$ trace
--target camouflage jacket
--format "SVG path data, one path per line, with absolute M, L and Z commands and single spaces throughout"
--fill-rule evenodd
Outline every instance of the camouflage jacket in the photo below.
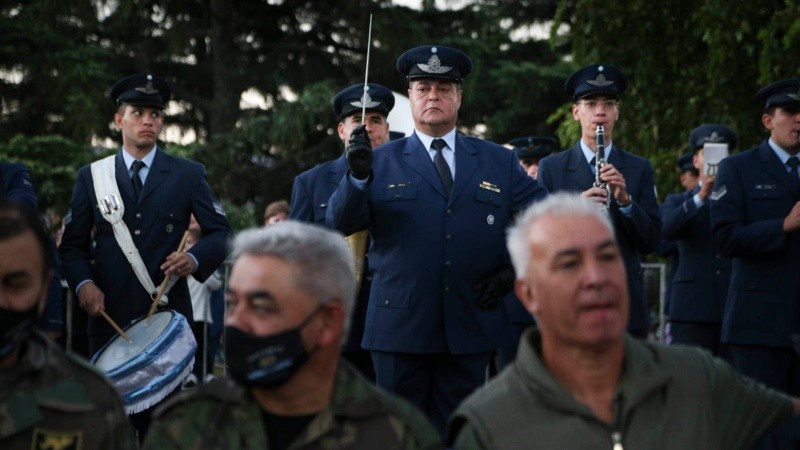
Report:
M 26 342 L 17 364 L 10 369 L 0 369 L 0 446 L 3 450 L 24 449 L 72 450 L 87 449 L 111 449 L 124 450 L 136 448 L 136 441 L 119 397 L 111 384 L 98 372 L 84 361 L 66 354 L 40 332 L 35 331 Z
M 315 417 L 289 448 L 293 450 L 354 449 L 379 449 L 383 450 L 406 449 L 440 449 L 440 437 L 424 416 L 407 402 L 378 390 L 345 363 L 340 362 L 332 405 Z M 192 391 L 186 391 L 156 410 L 144 444 L 144 449 L 226 449 L 233 450 L 256 449 L 269 449 L 259 406 L 246 390 L 229 379 L 219 379 Z

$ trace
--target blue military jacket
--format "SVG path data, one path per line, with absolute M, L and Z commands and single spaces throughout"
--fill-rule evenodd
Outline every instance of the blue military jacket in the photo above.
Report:
M 699 186 L 690 191 L 668 196 L 662 206 L 662 234 L 664 238 L 677 243 L 679 255 L 677 267 L 673 282 L 667 315 L 673 321 L 716 323 L 721 322 L 730 279 L 731 259 L 720 255 L 715 251 L 709 213 L 708 201 L 698 208 L 692 197 L 700 191 Z
M 158 287 L 165 276 L 159 267 L 170 253 L 175 252 L 189 223 L 190 214 L 194 214 L 202 229 L 202 237 L 190 252 L 199 262 L 193 277 L 202 282 L 213 273 L 226 257 L 230 228 L 222 209 L 206 180 L 204 167 L 197 163 L 172 156 L 158 150 L 142 190 L 138 203 L 134 200 L 132 183 L 119 150 L 116 156 L 116 179 L 125 209 L 124 220 L 154 284 Z M 147 313 L 151 303 L 151 296 L 141 285 L 116 241 L 111 224 L 104 219 L 98 209 L 90 167 L 86 166 L 79 170 L 60 248 L 65 277 L 73 290 L 84 280 L 93 280 L 105 295 L 105 311 L 122 327 Z M 169 293 L 169 306 L 191 320 L 192 312 L 186 278 L 182 276 Z M 89 323 L 89 335 L 110 335 L 115 332 L 101 317 L 91 317 Z
M 373 277 L 363 347 L 371 350 L 411 353 L 449 352 L 455 354 L 470 354 L 488 351 L 511 342 L 513 335 L 508 315 L 502 304 L 490 310 L 481 310 L 475 305 L 479 295 L 472 288 L 497 268 L 510 262 L 505 243 L 505 232 L 514 214 L 547 194 L 538 183 L 524 173 L 514 153 L 498 145 L 472 137 L 456 136 L 455 176 L 451 194 L 448 198 L 428 152 L 415 134 L 407 138 L 389 142 L 375 150 L 371 175 L 366 190 L 358 189 L 349 177 L 345 177 L 331 198 L 326 218 L 329 225 L 347 234 L 368 227 L 371 235 L 370 266 Z
M 645 331 L 649 325 L 649 313 L 644 289 L 641 256 L 654 252 L 659 243 L 661 223 L 659 209 L 655 196 L 653 171 L 649 161 L 614 146 L 608 160 L 624 176 L 627 190 L 633 200 L 630 216 L 623 214 L 613 200 L 609 210 L 617 239 L 625 261 L 631 305 L 628 329 L 632 331 Z M 538 178 L 544 187 L 550 192 L 566 191 L 578 193 L 585 191 L 593 185 L 595 178 L 580 147 L 580 143 L 575 143 L 571 148 L 543 159 L 539 166 Z
M 346 158 L 344 154 L 337 159 L 323 163 L 298 175 L 295 179 L 292 192 L 290 218 L 325 226 L 325 217 L 330 196 L 335 191 L 348 169 Z M 369 254 L 365 254 L 363 263 L 362 276 L 362 281 L 358 291 L 358 296 L 353 309 L 347 338 L 342 351 L 357 351 L 362 350 L 361 345 L 372 277 L 369 271 Z
M 710 205 L 711 220 L 715 243 L 720 253 L 733 258 L 731 280 L 722 328 L 722 340 L 727 343 L 782 347 L 791 347 L 790 335 L 800 331 L 800 231 L 785 233 L 782 228 L 784 219 L 800 199 L 800 185 L 791 175 L 765 140 L 760 146 L 721 160 Z
M 0 194 L 7 199 L 15 202 L 33 211 L 37 211 L 38 203 L 36 192 L 28 170 L 23 164 L 7 162 L 5 163 L 0 163 L 0 182 L 2 182 L 2 186 L 0 186 Z

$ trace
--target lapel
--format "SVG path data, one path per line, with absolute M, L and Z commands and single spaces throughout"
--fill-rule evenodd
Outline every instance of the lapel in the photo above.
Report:
M 568 150 L 566 168 L 567 166 L 567 171 L 566 176 L 569 180 L 569 184 L 577 186 L 587 190 L 594 182 L 594 176 L 583 154 L 579 141 Z
M 122 199 L 123 203 L 133 204 L 135 202 L 134 197 L 134 193 L 131 179 L 122 157 L 122 151 L 120 148 L 115 157 L 115 179 L 121 194 L 126 198 Z
M 139 200 L 139 204 L 146 199 L 148 195 L 156 189 L 166 178 L 171 169 L 171 163 L 167 155 L 157 148 L 156 149 L 156 154 L 142 189 Z
M 787 171 L 785 165 L 781 163 L 779 159 L 766 140 L 759 146 L 758 152 L 761 169 L 781 184 L 786 187 L 793 197 L 797 198 L 800 194 L 800 182 Z
M 414 132 L 406 141 L 402 154 L 402 158 L 403 162 L 416 172 L 432 186 L 441 196 L 446 197 L 444 188 L 432 161 L 429 154 L 415 133 Z M 455 190 L 455 182 L 454 184 L 454 192 Z
M 340 157 L 335 160 L 329 165 L 328 176 L 328 185 L 335 190 L 339 185 L 347 170 L 347 163 L 346 158 L 343 153 Z
M 450 198 L 450 202 L 457 198 L 460 193 L 467 187 L 468 181 L 479 164 L 480 160 L 478 151 L 473 142 L 463 138 L 458 133 L 456 136 L 456 146 L 455 165 L 456 163 L 455 177 Z
M 609 158 L 607 158 L 607 162 L 613 165 L 619 172 L 624 174 L 624 170 L 627 164 L 627 159 L 624 154 L 620 148 L 615 146 L 614 149 Z

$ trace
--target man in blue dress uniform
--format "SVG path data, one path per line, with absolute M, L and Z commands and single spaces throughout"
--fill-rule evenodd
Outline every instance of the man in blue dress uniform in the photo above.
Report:
M 390 141 L 389 125 L 386 118 L 394 105 L 394 96 L 388 88 L 377 84 L 368 84 L 368 97 L 364 96 L 363 84 L 354 84 L 338 92 L 332 102 L 334 112 L 339 121 L 337 128 L 338 135 L 346 148 L 354 129 L 363 124 L 368 134 L 372 149 Z M 339 158 L 326 162 L 300 174 L 295 179 L 292 192 L 290 218 L 318 224 L 325 225 L 325 215 L 330 197 L 339 185 L 348 168 L 344 151 Z M 361 373 L 371 380 L 375 379 L 371 356 L 361 345 L 372 276 L 369 273 L 368 253 L 362 256 L 361 282 L 352 314 L 347 340 L 343 348 L 343 356 L 359 369 Z M 361 110 L 365 110 L 363 119 Z
M 710 212 L 715 244 L 721 254 L 732 258 L 731 280 L 722 325 L 722 341 L 728 345 L 732 364 L 741 373 L 789 394 L 800 395 L 800 358 L 792 349 L 791 335 L 800 332 L 800 255 L 800 186 L 797 170 L 797 156 L 800 149 L 800 79 L 790 79 L 771 84 L 758 91 L 757 98 L 766 105 L 761 121 L 771 134 L 759 146 L 723 159 L 719 167 L 710 197 Z
M 709 213 L 708 198 L 714 186 L 714 175 L 704 173 L 704 144 L 709 143 L 727 143 L 731 151 L 737 146 L 736 134 L 728 127 L 718 124 L 705 124 L 694 129 L 689 136 L 689 144 L 693 151 L 693 166 L 701 176 L 699 185 L 683 193 L 669 195 L 662 206 L 662 236 L 678 245 L 678 264 L 670 293 L 669 308 L 666 312 L 669 317 L 671 343 L 700 346 L 717 355 L 721 355 L 720 332 L 722 316 L 730 280 L 731 262 L 729 258 L 719 255 L 714 247 Z
M 169 155 L 158 147 L 156 141 L 164 123 L 163 110 L 170 97 L 170 89 L 166 81 L 154 75 L 136 74 L 119 80 L 111 90 L 110 97 L 116 109 L 114 120 L 122 134 L 122 147 L 115 156 L 113 168 L 116 185 L 124 210 L 123 220 L 153 284 L 158 287 L 166 276 L 180 277 L 168 294 L 168 307 L 189 318 L 193 317 L 186 278 L 189 273 L 201 282 L 210 276 L 225 259 L 230 228 L 222 207 L 206 181 L 205 170 L 201 164 Z M 116 238 L 110 222 L 106 220 L 98 204 L 91 166 L 85 166 L 79 170 L 74 188 L 60 248 L 65 277 L 78 298 L 80 305 L 90 316 L 88 327 L 91 352 L 95 353 L 115 334 L 112 328 L 99 314 L 102 309 L 121 327 L 148 313 L 154 293 L 148 291 L 137 276 Z M 189 224 L 191 213 L 195 216 L 202 230 L 202 236 L 189 253 L 175 253 Z M 144 436 L 150 416 L 144 416 L 143 422 L 135 424 L 141 440 Z
M 539 161 L 559 150 L 559 143 L 555 138 L 543 136 L 528 136 L 510 140 L 508 144 L 512 146 L 519 160 L 520 164 L 529 176 L 533 179 L 537 178 Z M 526 328 L 535 323 L 533 316 L 526 310 L 514 292 L 504 296 L 504 303 L 507 309 L 514 328 L 515 338 L 511 344 L 501 347 L 497 353 L 497 368 L 503 368 L 515 358 L 520 337 Z
M 512 146 L 523 168 L 531 178 L 536 179 L 538 174 L 538 166 L 540 161 L 544 158 L 558 151 L 559 151 L 559 143 L 555 138 L 543 136 L 528 136 L 510 140 L 508 144 Z
M 607 64 L 594 64 L 582 68 L 573 73 L 565 83 L 565 89 L 573 96 L 572 116 L 581 126 L 581 139 L 569 149 L 546 158 L 540 162 L 538 180 L 549 192 L 574 191 L 605 205 L 614 225 L 616 237 L 623 255 L 628 276 L 630 307 L 628 330 L 635 337 L 646 338 L 649 326 L 650 313 L 645 295 L 640 257 L 656 250 L 660 239 L 660 215 L 655 193 L 653 170 L 648 160 L 625 151 L 614 144 L 613 139 L 614 126 L 619 117 L 619 98 L 627 88 L 628 80 L 624 73 L 615 67 Z M 605 164 L 600 170 L 600 178 L 609 188 L 594 187 L 596 165 L 595 155 L 597 150 L 596 131 L 598 125 L 604 126 L 605 136 Z
M 373 152 L 363 131 L 351 137 L 347 152 L 349 170 L 330 200 L 326 216 L 327 224 L 347 234 L 363 229 L 371 230 L 370 269 L 373 278 L 362 346 L 372 352 L 378 386 L 408 398 L 427 414 L 442 433 L 447 419 L 458 403 L 484 381 L 484 373 L 495 349 L 512 341 L 513 331 L 501 298 L 513 289 L 514 274 L 504 243 L 505 231 L 515 213 L 547 193 L 521 169 L 515 154 L 496 144 L 456 133 L 456 120 L 462 97 L 461 81 L 472 69 L 472 60 L 461 51 L 438 45 L 426 45 L 406 51 L 397 61 L 398 71 L 410 81 L 408 91 L 415 127 L 411 136 L 387 143 Z

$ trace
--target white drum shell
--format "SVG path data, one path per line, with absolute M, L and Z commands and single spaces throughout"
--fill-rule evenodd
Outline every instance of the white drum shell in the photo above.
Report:
M 177 388 L 185 377 L 192 371 L 197 344 L 188 322 L 184 316 L 171 310 L 155 313 L 149 320 L 145 317 L 139 318 L 123 330 L 134 342 L 130 343 L 120 336 L 116 336 L 94 355 L 91 362 L 106 373 L 122 397 L 127 413 L 131 414 L 143 411 L 159 402 Z

